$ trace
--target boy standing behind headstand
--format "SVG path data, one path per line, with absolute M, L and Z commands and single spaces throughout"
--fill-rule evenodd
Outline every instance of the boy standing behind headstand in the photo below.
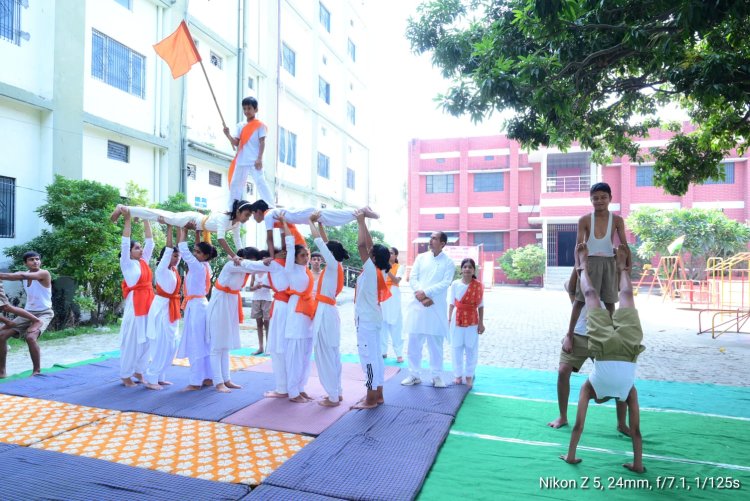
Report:
M 645 471 L 642 461 L 642 436 L 640 430 L 638 396 L 634 383 L 638 355 L 645 349 L 641 344 L 643 334 L 638 314 L 634 304 L 632 284 L 630 277 L 630 252 L 626 244 L 622 244 L 617 248 L 616 265 L 620 280 L 619 298 L 621 307 L 611 315 L 600 307 L 599 297 L 589 274 L 588 252 L 585 244 L 578 244 L 576 251 L 577 267 L 581 270 L 580 287 L 583 291 L 588 309 L 587 330 L 589 337 L 589 348 L 594 358 L 594 370 L 581 388 L 575 424 L 573 428 L 567 455 L 559 456 L 567 462 L 575 465 L 583 460 L 576 458 L 576 449 L 582 434 L 589 400 L 594 399 L 598 404 L 613 398 L 628 403 L 630 433 L 633 444 L 633 462 L 622 465 L 629 470 L 641 473 Z
M 243 113 L 247 119 L 246 123 L 238 123 L 234 136 L 231 135 L 228 126 L 223 129 L 225 135 L 233 146 L 237 148 L 237 152 L 230 166 L 228 175 L 230 192 L 229 203 L 230 211 L 234 200 L 244 200 L 248 175 L 252 174 L 257 190 L 257 198 L 264 200 L 269 206 L 273 206 L 275 199 L 264 177 L 262 158 L 265 147 L 265 139 L 267 132 L 267 127 L 256 116 L 258 109 L 258 101 L 252 97 L 247 97 L 242 100 Z

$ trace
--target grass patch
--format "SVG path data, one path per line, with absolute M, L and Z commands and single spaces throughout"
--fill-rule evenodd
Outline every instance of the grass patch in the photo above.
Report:
M 47 331 L 43 333 L 39 341 L 42 345 L 47 342 L 54 340 L 83 335 L 92 334 L 111 334 L 119 331 L 120 323 L 116 323 L 100 326 L 80 326 L 68 328 L 56 331 Z M 8 342 L 10 346 L 25 346 L 25 341 L 21 339 L 11 338 Z

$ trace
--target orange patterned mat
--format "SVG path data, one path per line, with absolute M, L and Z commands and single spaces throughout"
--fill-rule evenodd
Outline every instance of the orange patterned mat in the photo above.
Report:
M 138 413 L 123 413 L 38 443 L 32 447 L 99 459 L 186 476 L 216 481 L 256 485 L 313 439 L 312 437 L 205 421 L 175 418 Z
M 26 446 L 100 420 L 107 417 L 117 415 L 119 411 L 87 407 L 60 402 L 0 394 L 0 442 Z
M 244 369 L 267 362 L 271 359 L 267 357 L 243 356 L 230 356 L 230 370 L 235 371 Z M 188 358 L 181 359 L 175 358 L 173 361 L 173 365 L 186 367 L 190 366 Z

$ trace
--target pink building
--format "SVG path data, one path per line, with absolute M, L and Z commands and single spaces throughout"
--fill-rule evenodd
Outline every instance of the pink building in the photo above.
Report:
M 588 191 L 591 184 L 602 180 L 611 186 L 613 199 L 609 209 L 625 217 L 637 208 L 646 205 L 667 209 L 696 207 L 722 209 L 729 217 L 743 222 L 750 219 L 750 177 L 748 173 L 748 153 L 741 157 L 733 156 L 724 160 L 725 180 L 694 186 L 682 197 L 667 195 L 662 189 L 653 186 L 653 164 L 638 164 L 627 157 L 615 158 L 608 166 L 591 163 L 590 154 L 573 145 L 565 154 L 554 148 L 528 152 L 504 136 L 413 140 L 409 145 L 408 219 L 409 265 L 417 254 L 426 251 L 430 233 L 439 229 L 449 235 L 449 245 L 483 246 L 485 262 L 494 261 L 494 279 L 497 284 L 507 281 L 496 262 L 505 250 L 539 242 L 547 251 L 547 282 L 553 285 L 567 277 L 572 265 L 578 217 L 592 210 Z M 644 154 L 652 148 L 664 146 L 673 133 L 652 129 L 648 138 L 638 140 Z M 693 128 L 687 123 L 682 130 L 689 132 Z

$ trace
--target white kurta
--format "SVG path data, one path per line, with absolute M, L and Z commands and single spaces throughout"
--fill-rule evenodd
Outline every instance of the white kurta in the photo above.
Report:
M 150 361 L 145 375 L 148 383 L 155 384 L 163 380 L 167 369 L 172 364 L 177 347 L 177 333 L 179 321 L 170 322 L 170 299 L 156 295 L 149 311 L 147 325 L 147 337 L 149 341 L 149 357 Z M 168 294 L 174 293 L 178 282 L 174 272 L 169 266 L 174 250 L 167 246 L 156 270 L 155 277 L 157 285 Z
M 443 252 L 435 256 L 429 251 L 417 256 L 410 275 L 410 286 L 414 292 L 421 290 L 435 303 L 427 308 L 418 301 L 412 300 L 408 307 L 405 322 L 405 331 L 410 334 L 423 334 L 437 336 L 448 337 L 449 333 L 447 317 L 447 290 L 453 280 L 456 267 L 451 259 Z
M 290 398 L 294 398 L 304 391 L 310 372 L 310 360 L 312 352 L 312 319 L 306 315 L 295 311 L 296 307 L 299 302 L 300 296 L 292 293 L 288 305 L 285 335 L 286 341 L 285 352 L 287 379 L 287 388 Z M 285 268 L 289 282 L 290 291 L 304 292 L 310 286 L 310 279 L 307 274 L 307 266 L 295 264 L 294 245 L 294 236 L 285 237 L 287 252 Z
M 206 331 L 206 310 L 208 303 L 205 297 L 207 293 L 206 286 L 206 276 L 211 277 L 210 265 L 206 262 L 200 262 L 191 253 L 186 242 L 181 242 L 178 246 L 182 257 L 188 266 L 188 272 L 184 278 L 187 295 L 199 295 L 204 297 L 189 300 L 184 312 L 183 330 L 178 349 L 177 358 L 199 358 L 208 356 L 209 352 Z
M 206 312 L 206 327 L 209 340 L 209 347 L 211 351 L 236 349 L 241 347 L 239 327 L 238 295 L 219 290 L 215 283 Z M 245 267 L 235 265 L 232 261 L 228 261 L 223 267 L 217 279 L 217 283 L 230 290 L 241 290 L 248 276 L 248 272 Z
M 403 340 L 402 336 L 403 322 L 401 294 L 399 285 L 393 284 L 390 288 L 392 296 L 385 301 L 381 303 L 381 307 L 383 318 L 381 337 L 381 351 L 384 355 L 388 353 L 388 341 L 390 338 L 396 355 L 401 358 L 403 350 Z M 405 267 L 400 265 L 395 275 L 398 278 L 403 278 Z
M 244 246 L 244 242 L 242 241 L 240 228 L 241 226 L 240 222 L 233 223 L 227 214 L 216 212 L 207 216 L 195 211 L 188 211 L 176 213 L 160 209 L 140 207 L 129 207 L 131 217 L 138 217 L 144 220 L 153 221 L 157 221 L 161 216 L 170 225 L 181 228 L 191 222 L 195 224 L 197 229 L 216 233 L 218 239 L 225 239 L 227 231 L 232 230 L 235 246 L 239 247 Z
M 124 308 L 120 332 L 120 350 L 121 362 L 120 378 L 127 378 L 137 372 L 142 374 L 145 370 L 148 361 L 147 326 L 148 315 L 136 316 L 134 311 L 133 300 L 133 292 L 130 292 L 124 300 Z M 120 267 L 125 281 L 128 287 L 135 286 L 141 275 L 140 261 L 130 259 L 130 237 L 122 237 L 121 244 Z M 154 247 L 153 239 L 146 238 L 141 258 L 148 262 L 151 259 Z
M 287 376 L 285 354 L 285 333 L 288 307 L 288 303 L 274 298 L 273 302 L 271 319 L 269 323 L 267 345 L 268 352 L 271 354 L 273 371 L 275 382 L 275 391 L 282 394 L 287 392 Z M 268 266 L 269 285 L 270 283 L 276 292 L 284 291 L 288 288 L 289 282 L 284 267 L 274 260 Z

